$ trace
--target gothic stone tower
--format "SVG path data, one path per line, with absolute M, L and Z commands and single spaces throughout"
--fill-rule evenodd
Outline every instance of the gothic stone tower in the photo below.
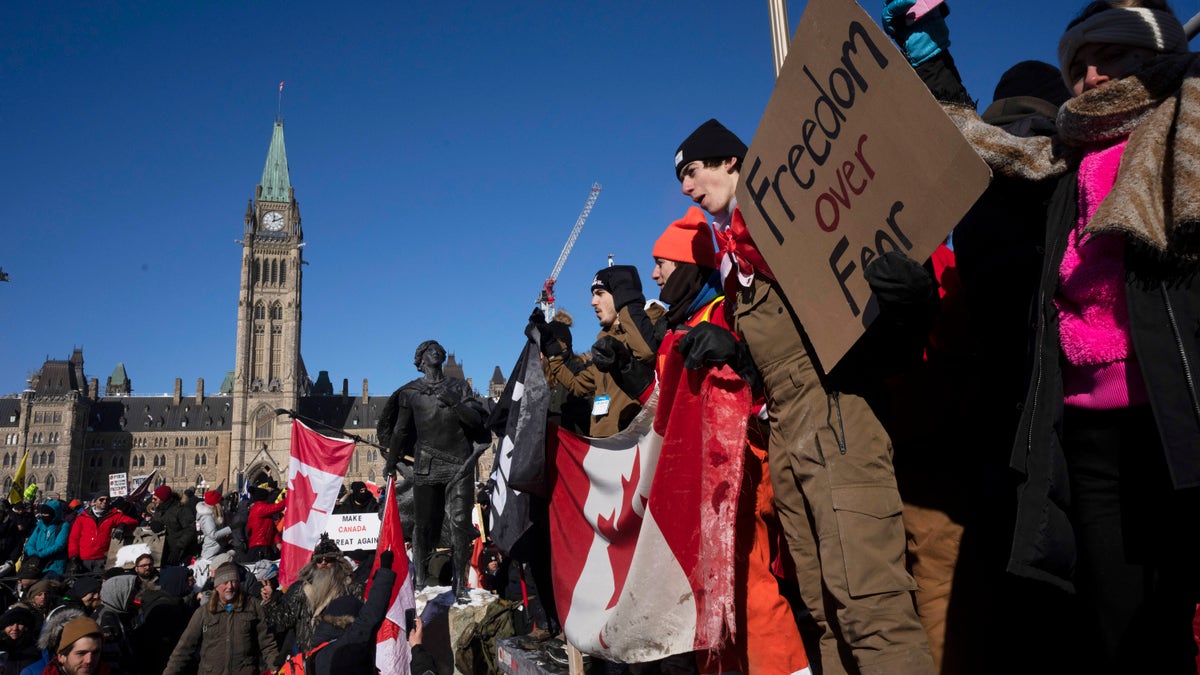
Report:
M 296 410 L 299 398 L 307 393 L 307 379 L 300 353 L 303 230 L 298 206 L 290 183 L 282 120 L 276 119 L 261 181 L 245 212 L 241 274 L 237 311 L 236 366 L 234 370 L 230 483 L 238 486 L 241 473 L 245 480 L 256 480 L 265 473 L 283 484 L 290 450 L 290 418 L 275 415 L 276 408 Z

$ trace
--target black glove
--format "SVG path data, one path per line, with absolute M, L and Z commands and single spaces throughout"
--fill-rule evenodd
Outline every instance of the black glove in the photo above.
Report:
M 392 569 L 394 554 L 391 550 L 386 550 L 379 554 L 380 568 L 383 569 Z
M 631 360 L 621 368 L 611 371 L 610 375 L 619 388 L 631 398 L 635 400 L 639 400 L 643 392 L 653 384 L 655 376 L 654 370 L 650 365 L 638 360 Z
M 612 336 L 605 336 L 595 342 L 591 348 L 592 362 L 600 372 L 608 373 L 620 370 L 626 366 L 633 358 L 627 346 Z
M 617 265 L 605 269 L 609 287 L 609 291 L 613 297 L 614 309 L 619 313 L 621 309 L 628 305 L 636 303 L 640 306 L 645 304 L 645 298 L 643 294 L 642 285 L 636 267 L 628 265 Z
M 126 529 L 123 527 L 114 527 L 111 533 L 111 539 L 118 541 L 123 541 L 127 535 Z
M 703 322 L 689 330 L 687 334 L 678 342 L 676 347 L 684 357 L 684 366 L 689 369 L 696 369 L 706 367 L 716 367 L 727 364 L 750 385 L 752 391 L 759 391 L 763 386 L 763 380 L 744 342 L 739 341 L 732 333 L 725 329 L 708 322 Z
M 920 307 L 937 300 L 937 282 L 933 277 L 922 265 L 903 254 L 895 251 L 888 251 L 871 261 L 865 269 L 864 274 L 866 280 L 879 302 L 881 313 L 889 308 Z

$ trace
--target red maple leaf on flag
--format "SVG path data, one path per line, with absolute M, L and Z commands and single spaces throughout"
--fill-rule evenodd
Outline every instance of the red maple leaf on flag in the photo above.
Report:
M 318 494 L 312 487 L 312 483 L 306 474 L 298 472 L 289 484 L 289 492 L 293 495 L 291 498 L 291 503 L 298 504 L 305 504 L 310 505 L 310 508 L 299 513 L 297 522 L 306 522 L 313 512 L 317 512 L 323 514 L 328 513 L 315 508 L 316 499 Z
M 633 508 L 633 499 L 640 499 L 644 511 L 646 500 L 637 494 L 637 488 L 640 478 L 640 454 L 636 454 L 630 477 L 621 479 L 623 495 L 620 512 L 610 518 L 598 517 L 597 529 L 610 543 L 607 550 L 613 575 L 614 590 L 606 608 L 610 609 L 615 606 L 625 585 L 635 547 L 636 540 L 631 541 L 627 538 L 618 538 L 617 533 L 620 525 L 626 525 L 631 518 L 639 518 Z

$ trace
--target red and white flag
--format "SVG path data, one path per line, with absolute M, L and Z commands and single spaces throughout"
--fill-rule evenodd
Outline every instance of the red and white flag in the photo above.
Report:
M 415 608 L 415 601 L 412 577 L 404 543 L 403 533 L 396 500 L 394 496 L 394 477 L 389 477 L 384 494 L 386 501 L 375 561 L 371 574 L 372 580 L 379 567 L 378 553 L 391 550 L 394 554 L 393 569 L 401 583 L 394 586 L 386 617 L 377 635 L 376 656 L 376 666 L 382 675 L 406 675 L 410 673 L 411 653 L 406 634 L 406 612 Z
M 751 396 L 744 382 L 730 370 L 687 371 L 678 352 L 663 345 L 658 389 L 628 428 L 614 436 L 602 439 L 580 437 L 560 429 L 547 440 L 558 472 L 551 503 L 551 534 L 555 560 L 553 575 L 556 598 L 567 640 L 586 653 L 621 662 L 647 662 L 683 652 L 717 650 L 734 626 L 733 551 L 736 508 L 741 483 L 746 425 Z
M 281 81 L 279 85 L 279 92 L 281 95 L 284 85 L 284 81 Z
M 284 512 L 279 580 L 282 587 L 290 586 L 295 580 L 297 573 L 308 561 L 325 528 L 328 515 L 332 512 L 345 476 L 355 445 L 353 440 L 331 438 L 320 434 L 294 418 L 292 425 L 290 459 L 288 471 L 288 503 Z

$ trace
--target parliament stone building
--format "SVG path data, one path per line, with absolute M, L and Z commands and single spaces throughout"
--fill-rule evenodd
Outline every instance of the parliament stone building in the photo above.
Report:
M 282 120 L 275 121 L 262 178 L 244 214 L 234 365 L 216 391 L 207 392 L 203 378 L 186 391 L 177 377 L 172 395 L 137 396 L 124 364 L 117 364 L 101 389 L 98 378 L 85 376 L 83 352 L 77 347 L 67 360 L 46 360 L 20 394 L 0 397 L 0 475 L 4 476 L 2 496 L 7 496 L 20 461 L 28 453 L 25 477 L 46 494 L 83 498 L 109 486 L 110 476 L 125 474 L 131 484 L 153 473 L 155 485 L 167 484 L 179 492 L 187 488 L 235 490 L 244 481 L 285 483 L 290 450 L 291 418 L 275 412 L 281 408 L 360 437 L 346 479 L 382 482 L 383 461 L 375 447 L 377 421 L 392 389 L 371 396 L 366 378 L 353 394 L 345 379 L 337 392 L 325 370 L 313 381 L 308 375 L 301 354 L 303 249 L 304 239 L 300 212 L 289 177 Z M 504 387 L 504 378 L 496 367 L 487 392 L 494 399 Z M 446 376 L 464 378 L 463 369 L 451 353 L 445 366 Z M 480 475 L 487 475 L 491 467 L 480 466 Z

